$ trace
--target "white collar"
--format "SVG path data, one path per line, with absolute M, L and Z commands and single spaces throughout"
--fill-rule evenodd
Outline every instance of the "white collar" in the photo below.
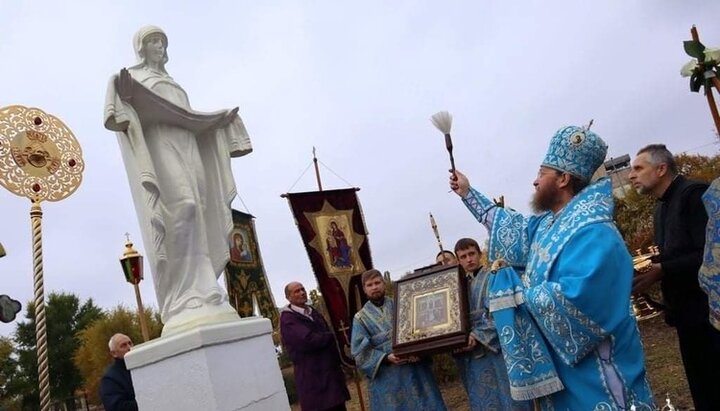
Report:
M 312 307 L 306 304 L 306 308 L 301 307 L 291 304 L 290 303 L 290 308 L 294 311 L 305 316 L 309 318 L 312 318 L 311 314 L 312 312 Z

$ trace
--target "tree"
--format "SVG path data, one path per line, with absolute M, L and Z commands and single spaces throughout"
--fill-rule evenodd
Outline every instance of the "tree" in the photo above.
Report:
M 46 303 L 46 316 L 48 347 L 48 357 L 50 380 L 50 400 L 68 400 L 82 384 L 81 376 L 72 359 L 79 345 L 77 333 L 88 326 L 94 321 L 103 316 L 102 310 L 89 299 L 81 305 L 78 297 L 72 294 L 62 293 L 51 293 Z M 15 339 L 18 362 L 18 377 L 9 394 L 20 396 L 22 409 L 39 409 L 39 402 L 35 323 L 35 303 L 31 302 L 27 304 L 26 322 L 18 322 L 15 334 Z
M 716 155 L 711 157 L 699 155 L 681 154 L 675 157 L 678 167 L 679 173 L 688 177 L 689 178 L 709 183 L 720 175 L 720 155 Z
M 383 275 L 383 279 L 385 283 L 386 291 L 386 295 L 391 298 L 395 297 L 394 296 L 395 290 L 394 284 L 391 279 L 389 271 L 385 271 Z
M 112 361 L 109 351 L 108 343 L 110 338 L 117 333 L 127 334 L 136 344 L 142 342 L 141 332 L 137 312 L 122 306 L 117 306 L 105 316 L 97 320 L 90 326 L 79 332 L 78 338 L 80 342 L 73 359 L 76 367 L 80 371 L 88 397 L 90 403 L 96 404 L 100 402 L 98 392 L 100 380 L 108 366 Z M 151 339 L 159 337 L 162 329 L 162 325 L 158 314 L 146 308 L 145 314 Z
M 647 195 L 642 195 L 633 190 L 629 190 L 624 198 L 620 199 L 616 198 L 615 213 L 615 222 L 624 239 L 629 250 L 634 255 L 636 250 L 640 249 L 646 250 L 648 246 L 653 245 L 653 212 L 655 203 L 655 199 Z
M 18 370 L 17 358 L 12 340 L 6 337 L 0 337 L 0 409 L 15 409 L 19 407 L 17 396 L 11 394 L 13 385 L 15 383 Z
M 629 190 L 624 199 L 616 199 L 615 216 L 615 221 L 629 249 L 633 252 L 637 249 L 644 249 L 648 246 L 653 244 L 653 214 L 655 199 L 647 195 L 640 195 L 634 190 Z M 675 157 L 679 173 L 691 179 L 709 182 L 720 176 L 720 154 L 710 157 L 701 155 L 681 154 Z
M 310 303 L 314 309 L 318 311 L 328 322 L 329 320 L 329 313 L 326 306 L 319 289 L 314 289 L 310 291 L 309 296 Z

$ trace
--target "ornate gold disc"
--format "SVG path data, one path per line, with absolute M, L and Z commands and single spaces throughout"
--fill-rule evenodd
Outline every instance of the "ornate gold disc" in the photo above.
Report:
M 29 108 L 17 105 L 0 108 L 0 184 L 15 194 L 37 201 L 58 201 L 67 197 L 75 191 L 81 182 L 84 165 L 81 149 L 72 132 L 61 120 L 37 108 Z

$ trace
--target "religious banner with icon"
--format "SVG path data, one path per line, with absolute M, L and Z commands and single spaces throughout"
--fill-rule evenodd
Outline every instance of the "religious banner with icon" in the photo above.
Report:
M 357 188 L 299 193 L 291 193 L 286 195 L 306 249 L 331 321 L 340 348 L 343 362 L 348 365 L 354 364 L 350 354 L 350 331 L 353 316 L 367 300 L 362 289 L 360 276 L 363 272 L 372 268 L 372 262 L 365 223 L 356 193 Z
M 259 250 L 253 216 L 233 209 L 232 214 L 234 228 L 231 235 L 230 260 L 225 269 L 225 275 L 228 294 L 231 305 L 235 308 L 241 317 L 253 316 L 256 305 L 260 315 L 271 320 L 273 329 L 277 331 L 279 324 L 279 318 L 277 309 L 269 286 Z

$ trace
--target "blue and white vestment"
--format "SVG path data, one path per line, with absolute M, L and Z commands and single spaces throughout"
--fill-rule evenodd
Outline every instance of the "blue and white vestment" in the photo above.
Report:
M 394 365 L 383 361 L 392 351 L 392 340 L 391 335 L 393 328 L 394 302 L 386 296 L 383 305 L 379 307 L 369 301 L 354 315 L 351 342 L 351 352 L 357 367 L 368 379 L 368 388 L 370 399 L 370 409 L 374 411 L 442 411 L 446 409 L 441 394 L 432 374 L 430 362 L 424 360 L 413 364 Z
M 644 354 L 636 321 L 632 314 L 629 301 L 633 271 L 631 258 L 622 239 L 613 222 L 613 203 L 610 180 L 605 178 L 587 187 L 579 193 L 555 216 L 550 212 L 527 218 L 511 210 L 497 207 L 491 200 L 472 188 L 463 201 L 476 218 L 490 227 L 489 259 L 506 259 L 510 266 L 498 271 L 490 281 L 488 293 L 510 379 L 513 395 L 520 394 L 518 398 L 539 398 L 543 410 L 629 410 L 633 404 L 637 410 L 655 410 L 650 388 L 645 375 Z M 517 272 L 524 269 L 522 277 Z
M 470 333 L 478 342 L 474 350 L 466 353 L 454 354 L 460 376 L 468 396 L 471 411 L 494 410 L 530 411 L 533 405 L 527 401 L 514 401 L 511 397 L 507 371 L 502 355 L 494 322 L 490 316 L 486 303 L 485 294 L 489 272 L 481 268 L 475 275 L 468 275 L 468 294 Z
M 702 197 L 708 216 L 706 232 L 706 240 L 703 258 L 703 262 L 699 271 L 699 282 L 701 287 L 708 295 L 710 314 L 709 320 L 713 327 L 720 330 L 720 177 L 712 182 L 710 186 Z

